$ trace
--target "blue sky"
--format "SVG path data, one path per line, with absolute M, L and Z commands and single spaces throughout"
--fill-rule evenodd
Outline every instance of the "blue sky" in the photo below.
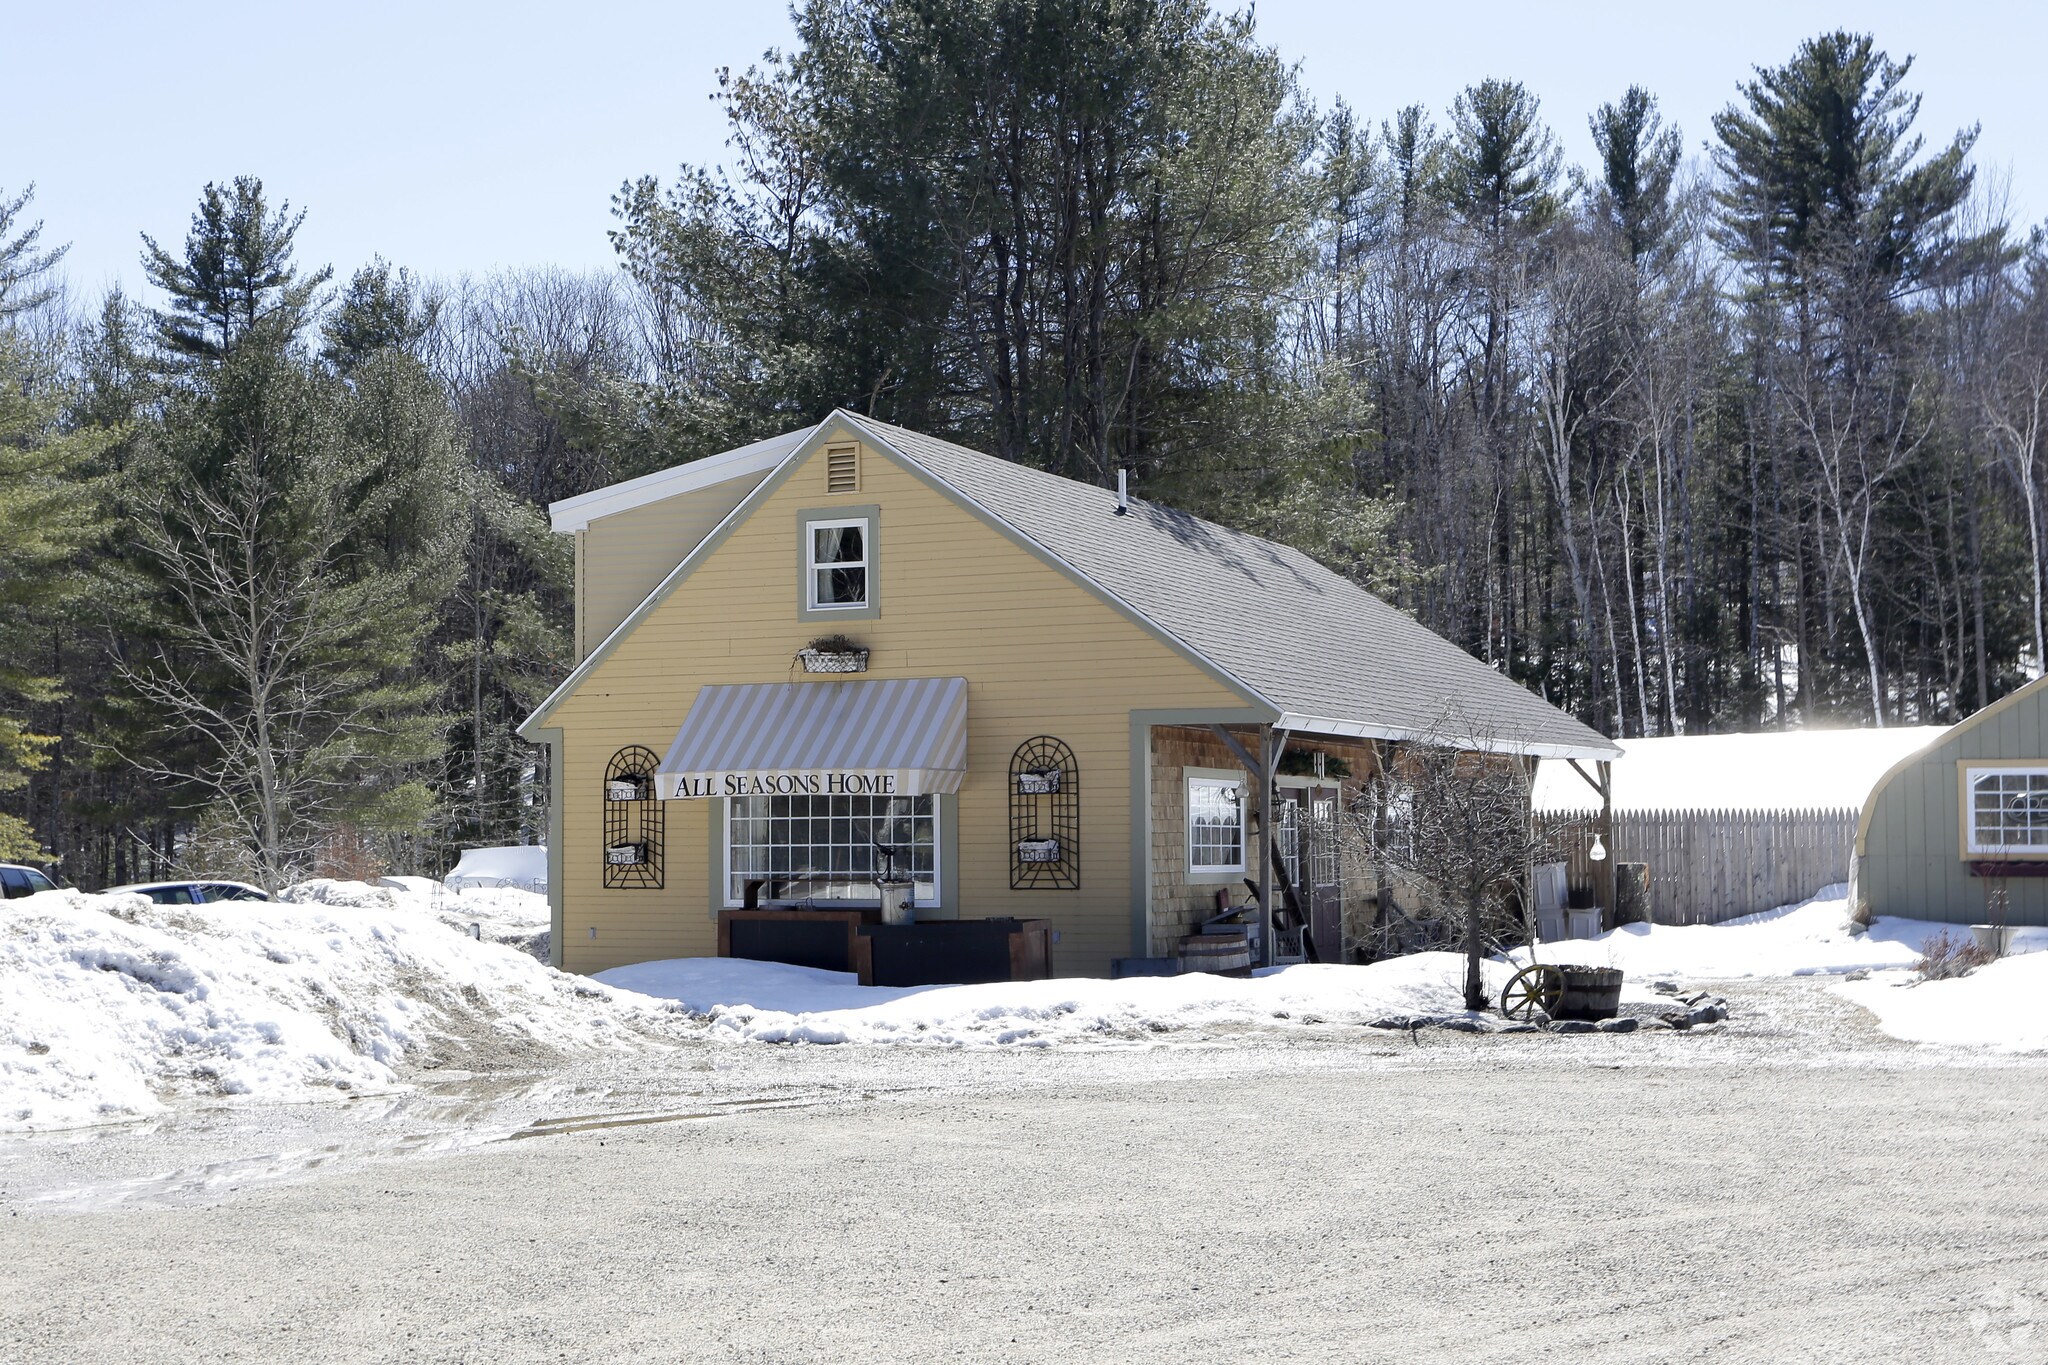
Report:
M 625 178 L 722 156 L 723 125 L 709 97 L 719 65 L 742 66 L 790 36 L 786 6 L 774 0 L 658 4 L 605 0 L 558 6 L 518 3 L 96 3 L 81 0 L 20 11 L 8 20 L 8 79 L 0 85 L 0 190 L 35 182 L 49 238 L 74 244 L 67 273 L 89 298 L 114 280 L 138 286 L 138 231 L 180 242 L 201 185 L 248 171 L 308 213 L 301 258 L 347 272 L 375 252 L 434 276 L 538 264 L 609 268 L 609 196 Z M 2036 92 L 2048 7 L 1996 0 L 1956 3 L 1657 3 L 1366 5 L 1327 0 L 1262 0 L 1257 10 L 1260 35 L 1301 66 L 1305 87 L 1321 104 L 1340 94 L 1374 122 L 1411 101 L 1442 110 L 1461 86 L 1491 74 L 1518 78 L 1535 90 L 1573 160 L 1588 161 L 1586 114 L 1633 82 L 1650 86 L 1696 150 L 1752 65 L 1781 61 L 1804 35 L 1843 25 L 1871 30 L 1895 57 L 1911 53 L 1929 143 L 1981 121 L 1980 164 L 2010 176 L 2013 208 L 2021 222 L 2048 209 L 2048 144 Z

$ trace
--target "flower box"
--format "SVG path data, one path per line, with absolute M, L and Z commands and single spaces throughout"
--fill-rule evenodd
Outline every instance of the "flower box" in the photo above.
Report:
M 647 789 L 644 778 L 629 777 L 622 779 L 608 779 L 605 784 L 605 800 L 615 802 L 632 802 L 646 799 Z
M 640 843 L 628 843 L 608 846 L 606 850 L 606 860 L 609 865 L 621 866 L 642 865 L 646 860 L 645 845 Z
M 1016 846 L 1019 861 L 1025 863 L 1052 863 L 1060 861 L 1061 851 L 1059 841 L 1053 838 L 1045 839 L 1028 839 L 1019 841 Z
M 845 651 L 824 651 L 806 648 L 797 652 L 805 672 L 822 674 L 857 673 L 866 671 L 869 654 L 869 650 Z
M 1020 794 L 1030 795 L 1058 793 L 1061 788 L 1061 771 L 1057 769 L 1021 771 L 1017 776 L 1017 789 Z

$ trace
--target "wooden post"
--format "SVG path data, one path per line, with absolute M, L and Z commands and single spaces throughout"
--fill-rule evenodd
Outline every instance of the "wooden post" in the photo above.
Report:
M 1518 759 L 1526 778 L 1528 799 L 1524 814 L 1530 828 L 1530 837 L 1527 845 L 1531 850 L 1530 856 L 1525 858 L 1522 879 L 1522 906 L 1528 942 L 1532 949 L 1531 962 L 1535 961 L 1533 952 L 1537 939 L 1537 926 L 1534 848 L 1534 834 L 1538 818 L 1533 805 L 1534 787 L 1538 771 L 1539 758 L 1532 756 Z
M 1275 957 L 1274 926 L 1272 907 L 1272 836 L 1273 808 L 1271 775 L 1277 763 L 1272 726 L 1262 725 L 1260 730 L 1259 803 L 1260 819 L 1258 897 L 1262 927 L 1262 966 L 1273 966 Z
M 1600 890 L 1603 931 L 1616 928 L 1616 866 L 1618 855 L 1613 836 L 1612 760 L 1598 760 L 1596 764 L 1602 807 L 1599 833 L 1605 845 L 1607 854 L 1596 877 Z

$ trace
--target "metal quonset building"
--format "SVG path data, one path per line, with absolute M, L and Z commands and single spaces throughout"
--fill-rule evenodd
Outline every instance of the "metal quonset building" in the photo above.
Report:
M 2048 925 L 2048 678 L 2012 693 L 1947 730 L 1932 743 L 1897 763 L 1880 779 L 1863 805 L 1855 838 L 1852 895 L 1859 919 L 1887 915 L 1969 924 Z

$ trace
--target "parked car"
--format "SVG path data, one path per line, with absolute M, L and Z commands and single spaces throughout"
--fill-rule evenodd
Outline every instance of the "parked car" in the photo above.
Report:
M 32 867 L 8 863 L 0 863 L 0 899 L 13 899 L 58 889 L 57 885 L 44 873 Z
M 130 893 L 143 895 L 156 904 L 204 904 L 239 901 L 269 902 L 272 898 L 261 889 L 244 883 L 225 881 L 169 881 L 125 885 L 108 888 L 104 894 Z

